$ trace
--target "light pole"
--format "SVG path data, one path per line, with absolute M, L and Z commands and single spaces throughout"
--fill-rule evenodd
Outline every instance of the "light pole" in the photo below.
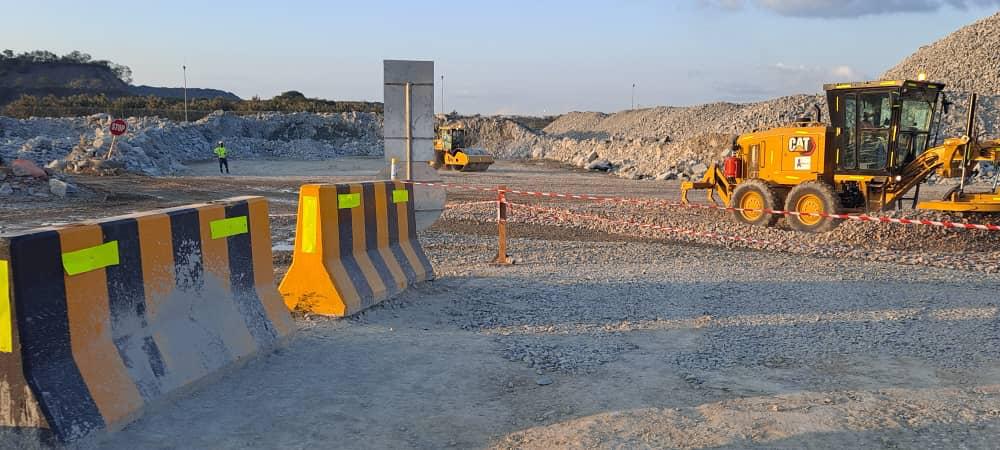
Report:
M 635 110 L 635 91 L 636 85 L 634 82 L 632 85 L 632 92 L 631 109 Z
M 188 104 L 187 91 L 186 70 L 186 64 L 182 65 L 184 86 L 183 90 L 184 100 L 184 118 L 185 122 L 188 122 Z
M 441 114 L 446 115 L 447 114 L 445 106 L 445 99 L 444 80 L 444 76 L 442 75 L 440 76 L 441 82 L 441 101 L 442 109 Z

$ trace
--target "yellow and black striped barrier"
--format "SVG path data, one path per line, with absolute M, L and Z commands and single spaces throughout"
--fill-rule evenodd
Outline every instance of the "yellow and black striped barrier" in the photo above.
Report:
M 342 316 L 353 314 L 396 295 L 415 283 L 434 279 L 432 267 L 417 238 L 414 215 L 413 186 L 402 182 L 380 181 L 348 184 L 311 184 L 302 186 L 300 191 L 295 248 L 292 263 L 279 288 L 289 309 L 323 315 Z
M 144 406 L 258 352 L 275 346 L 295 327 L 274 285 L 267 201 L 260 197 L 241 197 L 216 202 L 111 218 L 94 222 L 0 236 L 0 429 L 35 430 L 66 443 L 100 430 L 116 430 L 140 414 Z

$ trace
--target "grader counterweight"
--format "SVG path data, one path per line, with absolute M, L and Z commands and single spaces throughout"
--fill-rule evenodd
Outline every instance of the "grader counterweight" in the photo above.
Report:
M 970 100 L 969 132 L 963 137 L 945 139 L 943 143 L 931 148 L 931 130 L 943 84 L 924 81 L 898 80 L 825 85 L 830 115 L 830 126 L 822 123 L 818 106 L 815 119 L 801 119 L 783 127 L 741 135 L 735 140 L 731 156 L 727 157 L 722 168 L 713 163 L 701 181 L 682 182 L 682 201 L 687 202 L 688 190 L 705 189 L 714 204 L 716 194 L 727 206 L 735 208 L 734 215 L 738 221 L 753 225 L 773 226 L 783 214 L 770 212 L 781 210 L 798 213 L 783 215 L 789 226 L 799 231 L 820 232 L 833 229 L 840 221 L 823 214 L 860 213 L 891 209 L 900 203 L 904 195 L 913 190 L 914 205 L 920 208 L 947 211 L 1000 213 L 1000 190 L 977 194 L 964 192 L 964 179 L 978 161 L 1000 162 L 1000 140 L 980 142 L 975 138 L 974 126 L 975 96 Z M 920 184 L 935 172 L 942 178 L 962 176 L 963 183 L 942 200 L 917 203 Z

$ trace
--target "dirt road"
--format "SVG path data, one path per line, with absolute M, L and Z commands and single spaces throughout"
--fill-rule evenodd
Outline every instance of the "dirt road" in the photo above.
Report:
M 99 444 L 99 448 L 659 448 L 663 447 L 870 448 L 993 448 L 1000 435 L 1000 330 L 997 299 L 1000 275 L 984 270 L 935 267 L 937 259 L 967 246 L 981 264 L 997 264 L 991 236 L 952 233 L 930 234 L 939 244 L 908 228 L 852 228 L 822 237 L 799 237 L 788 230 L 765 230 L 761 236 L 792 247 L 749 247 L 570 220 L 559 221 L 520 216 L 512 225 L 511 253 L 519 263 L 510 267 L 493 266 L 495 230 L 489 205 L 462 205 L 490 197 L 488 193 L 450 192 L 451 210 L 421 237 L 439 278 L 351 319 L 297 318 L 302 329 L 285 348 L 157 410 Z M 271 176 L 88 179 L 87 185 L 128 199 L 50 205 L 45 218 L 23 210 L 0 220 L 9 229 L 68 216 L 101 215 L 252 192 L 270 197 L 278 274 L 287 268 L 296 187 L 304 181 L 337 181 L 349 178 L 309 174 L 286 177 L 276 163 Z M 445 174 L 445 181 L 562 191 L 676 199 L 676 183 L 622 180 L 545 165 L 501 162 L 483 174 Z M 733 224 L 723 215 L 519 198 L 520 202 L 566 210 L 694 226 L 733 234 L 756 232 Z M 857 246 L 864 235 L 879 242 L 855 251 L 867 254 L 906 254 L 914 260 L 874 260 L 858 254 L 817 256 L 798 247 L 837 241 L 840 246 Z

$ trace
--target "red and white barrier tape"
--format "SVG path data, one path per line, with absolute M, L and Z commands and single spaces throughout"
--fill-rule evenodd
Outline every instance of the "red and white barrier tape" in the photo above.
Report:
M 518 203 L 507 202 L 508 205 L 516 207 L 509 210 L 513 212 L 520 208 L 537 211 L 546 212 L 568 216 L 572 216 L 591 221 L 596 221 L 619 225 L 625 225 L 666 232 L 691 236 L 734 241 L 753 244 L 770 245 L 774 244 L 769 241 L 758 239 L 688 229 L 647 223 L 630 220 L 616 220 L 596 215 L 579 213 L 563 209 L 548 208 Z
M 450 202 L 446 203 L 445 208 L 464 207 L 468 207 L 486 204 L 496 204 L 497 200 L 492 200 L 481 201 L 469 202 Z
M 500 190 L 496 187 L 482 186 L 466 185 L 436 182 L 424 182 L 405 180 L 400 181 L 408 184 L 437 187 L 454 188 L 460 189 L 490 192 L 496 193 Z
M 556 193 L 508 189 L 504 191 L 509 194 L 605 202 L 645 204 L 694 209 L 704 209 L 728 211 L 763 212 L 769 214 L 778 214 L 788 216 L 808 216 L 877 223 L 891 223 L 909 225 L 922 225 L 954 229 L 996 231 L 1000 231 L 1000 225 L 988 224 L 978 224 L 922 219 L 896 218 L 880 216 L 840 214 L 818 213 L 765 209 L 740 208 L 707 204 L 691 203 L 684 203 L 664 200 L 603 196 L 579 194 Z M 404 181 L 415 185 L 436 186 L 491 192 L 498 192 L 499 188 L 441 183 L 433 183 L 410 181 Z

